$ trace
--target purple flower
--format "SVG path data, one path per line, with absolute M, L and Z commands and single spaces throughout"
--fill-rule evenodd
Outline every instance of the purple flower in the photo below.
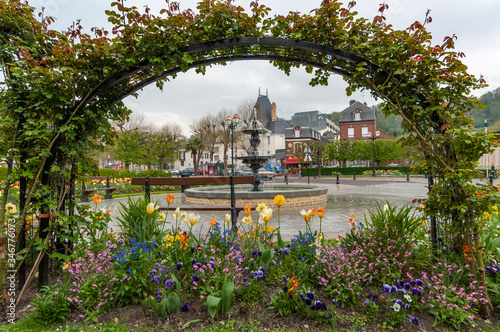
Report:
M 253 258 L 254 258 L 258 255 L 262 255 L 262 252 L 260 251 L 254 251 L 252 254 Z
M 391 293 L 397 293 L 398 290 L 396 286 L 392 286 L 391 289 Z
M 404 306 L 406 310 L 409 310 L 410 308 L 409 304 L 405 304 L 405 306 Z
M 417 295 L 421 297 L 422 295 L 421 291 L 419 289 L 415 288 L 413 288 L 412 291 L 412 295 Z
M 183 264 L 184 263 L 181 262 L 177 263 L 177 264 L 175 268 L 176 270 L 180 270 L 182 268 Z
M 168 279 L 170 280 L 166 280 L 165 283 L 165 287 L 168 289 L 172 287 L 174 282 L 173 281 L 172 279 Z
M 410 321 L 413 325 L 418 326 L 419 326 L 419 321 L 417 317 L 414 317 L 410 318 Z
M 422 280 L 418 279 L 416 281 L 415 279 L 416 285 L 417 285 L 422 287 L 424 284 Z
M 153 279 L 154 282 L 158 285 L 160 284 L 161 280 L 160 276 L 155 276 Z
M 314 292 L 307 292 L 306 297 L 312 300 L 314 300 Z
M 191 264 L 195 265 L 194 264 L 196 263 L 196 259 L 192 259 L 190 260 Z
M 383 288 L 384 293 L 389 294 L 391 291 L 391 287 L 389 285 L 385 284 L 384 283 Z
M 411 289 L 411 285 L 409 283 L 405 283 L 404 286 L 405 290 L 410 290 Z
M 161 295 L 159 295 L 156 297 L 156 301 L 159 303 L 162 302 L 163 298 Z
M 199 280 L 199 279 L 198 275 L 193 275 L 192 277 L 191 275 L 191 280 L 194 282 L 198 282 Z
M 154 269 L 150 271 L 149 275 L 152 279 L 155 275 L 156 273 L 156 270 Z
M 328 313 L 327 318 L 329 319 L 333 317 L 331 313 Z
M 186 304 L 183 305 L 180 310 L 182 312 L 188 312 L 190 308 L 190 305 L 186 303 Z

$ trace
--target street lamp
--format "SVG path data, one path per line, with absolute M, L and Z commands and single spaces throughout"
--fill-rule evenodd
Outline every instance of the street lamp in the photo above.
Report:
M 304 150 L 305 154 L 305 161 L 308 162 L 308 184 L 310 184 L 310 173 L 311 163 L 311 159 L 310 155 L 311 151 L 310 147 L 307 144 Z
M 237 126 L 239 122 L 240 118 L 236 113 L 232 119 L 229 115 L 225 120 L 227 126 L 231 132 L 231 162 L 230 187 L 231 211 L 232 232 L 236 233 L 237 230 L 236 225 L 237 221 L 235 203 L 235 198 L 233 178 L 234 174 L 234 130 Z
M 373 156 L 372 165 L 372 177 L 375 177 L 375 141 L 380 135 L 380 131 L 377 130 L 373 136 L 371 132 L 366 133 L 369 135 L 368 139 L 371 139 L 373 143 L 372 148 L 372 158 Z

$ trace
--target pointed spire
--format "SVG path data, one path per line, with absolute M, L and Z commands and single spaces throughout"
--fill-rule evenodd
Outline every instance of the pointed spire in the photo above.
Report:
M 268 97 L 268 89 L 266 87 L 266 97 Z

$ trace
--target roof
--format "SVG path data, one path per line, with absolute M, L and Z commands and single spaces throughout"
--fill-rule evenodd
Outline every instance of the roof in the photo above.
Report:
M 290 124 L 288 122 L 284 121 L 272 121 L 268 123 L 267 127 L 268 131 L 269 129 L 272 133 L 285 134 L 285 128 L 291 127 L 290 126 Z
M 267 125 L 271 120 L 272 106 L 270 101 L 267 95 L 260 95 L 260 92 L 255 107 L 257 112 L 256 116 L 259 121 L 265 125 Z
M 288 127 L 290 128 L 285 128 L 285 139 L 304 138 L 309 138 L 318 140 L 322 139 L 320 133 L 313 129 L 308 127 L 301 127 L 301 137 L 295 137 L 294 127 Z
M 362 111 L 361 121 L 366 121 L 375 120 L 375 110 L 372 108 L 360 102 L 356 101 L 348 107 L 341 112 L 339 123 L 344 122 L 354 122 L 354 114 L 353 116 L 354 111 L 358 109 Z

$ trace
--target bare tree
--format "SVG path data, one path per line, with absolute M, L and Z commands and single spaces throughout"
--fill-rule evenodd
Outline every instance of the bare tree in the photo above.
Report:
M 252 98 L 247 98 L 240 103 L 237 108 L 237 113 L 240 117 L 242 124 L 241 126 L 244 128 L 247 128 L 253 120 L 254 116 L 256 101 L 256 99 Z

